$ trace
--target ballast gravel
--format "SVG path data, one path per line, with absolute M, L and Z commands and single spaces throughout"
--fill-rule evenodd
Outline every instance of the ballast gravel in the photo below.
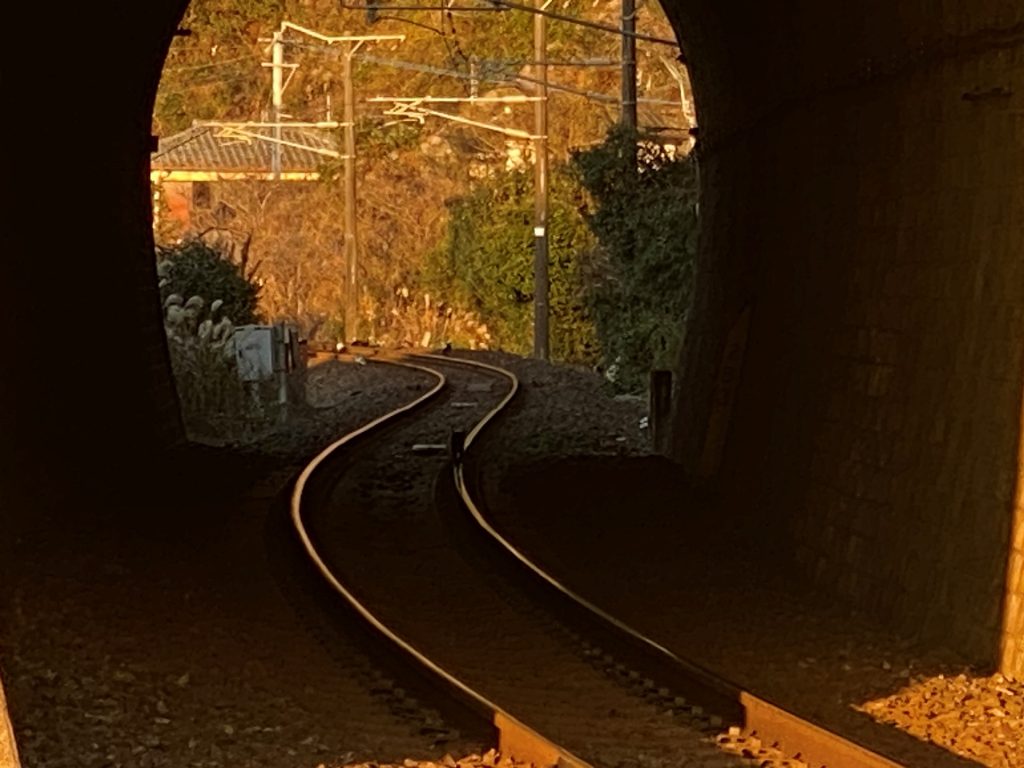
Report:
M 351 676 L 295 618 L 268 571 L 263 517 L 293 473 L 328 441 L 427 390 L 428 378 L 387 366 L 359 365 L 346 356 L 320 360 L 308 370 L 309 409 L 296 411 L 284 427 L 245 445 L 224 444 L 207 436 L 167 466 L 166 484 L 142 505 L 62 518 L 59 510 L 6 509 L 0 555 L 0 671 L 24 768 L 520 768 L 484 746 L 459 740 L 432 744 L 407 723 L 379 733 L 362 732 L 345 711 Z M 616 581 L 633 589 L 621 602 L 665 607 L 650 628 L 676 637 L 700 661 L 780 698 L 809 717 L 834 711 L 854 675 L 878 697 L 850 695 L 839 707 L 965 760 L 956 764 L 1008 768 L 1024 765 L 1021 684 L 961 666 L 938 649 L 924 648 L 863 623 L 843 642 L 842 614 L 812 601 L 776 613 L 738 598 L 725 605 L 693 600 L 688 629 L 676 625 L 684 614 L 668 610 L 677 596 L 651 566 L 631 583 L 629 566 L 590 539 L 585 557 L 604 559 L 606 597 L 612 601 Z M 644 483 L 651 466 L 662 467 L 651 454 L 644 398 L 614 396 L 603 379 L 591 371 L 493 352 L 454 353 L 509 367 L 520 376 L 524 396 L 502 426 L 502 449 L 491 491 L 506 494 L 530 473 L 563 471 L 567 461 L 596 461 L 600 471 L 628 485 Z M 802 765 L 769 745 L 723 730 L 716 738 L 724 750 L 770 768 Z M 639 540 L 643 530 L 608 524 L 629 557 L 667 545 Z M 752 621 L 757 644 L 729 643 L 736 621 Z M 813 647 L 814 627 L 825 622 L 835 655 Z M 771 664 L 759 663 L 758 648 L 772 648 Z M 533 532 L 545 531 L 539 520 L 531 521 Z M 573 521 L 547 521 L 557 529 Z M 637 764 L 620 768 L 670 768 Z

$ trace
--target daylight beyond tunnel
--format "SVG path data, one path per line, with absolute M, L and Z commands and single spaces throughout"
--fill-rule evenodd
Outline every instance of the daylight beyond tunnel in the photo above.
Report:
M 794 3 L 786 14 L 764 3 L 673 0 L 665 4 L 689 64 L 698 105 L 703 224 L 697 299 L 677 377 L 674 452 L 683 473 L 722 491 L 723 505 L 738 522 L 764 532 L 823 588 L 894 624 L 945 641 L 973 658 L 1024 675 L 1024 612 L 1021 440 L 1024 351 L 1024 6 L 1015 0 L 984 0 L 940 8 L 914 2 Z M 150 116 L 164 56 L 185 6 L 177 0 L 141 4 L 115 0 L 64 10 L 58 23 L 36 6 L 23 10 L 25 29 L 46 30 L 46 68 L 21 69 L 7 78 L 17 113 L 37 117 L 8 128 L 9 165 L 4 334 L 9 373 L 4 376 L 5 487 L 23 499 L 55 496 L 67 466 L 101 489 L 126 469 L 139 478 L 153 477 L 162 450 L 182 439 L 156 300 L 149 191 Z

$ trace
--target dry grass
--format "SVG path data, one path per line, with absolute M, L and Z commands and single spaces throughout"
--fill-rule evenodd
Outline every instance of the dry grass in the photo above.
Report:
M 180 297 L 170 296 L 164 306 L 165 325 L 171 361 L 186 431 L 190 439 L 228 443 L 247 442 L 272 431 L 282 415 L 274 396 L 273 382 L 244 382 L 239 378 L 231 344 L 233 325 L 228 318 L 216 318 L 217 301 L 207 307 L 200 297 L 192 297 L 182 304 Z

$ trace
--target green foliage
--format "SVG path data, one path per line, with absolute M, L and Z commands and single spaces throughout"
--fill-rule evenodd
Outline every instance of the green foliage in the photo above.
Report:
M 259 287 L 252 277 L 245 274 L 243 265 L 237 265 L 216 249 L 198 239 L 191 238 L 172 246 L 157 246 L 157 262 L 161 278 L 160 285 L 161 301 L 164 305 L 170 296 L 176 294 L 182 297 L 200 296 L 205 302 L 215 298 L 223 302 L 221 312 L 237 324 L 258 323 L 257 306 Z
M 494 346 L 513 352 L 528 353 L 532 349 L 534 237 L 533 232 L 533 172 L 500 172 L 476 186 L 469 194 L 449 201 L 449 223 L 444 242 L 427 257 L 426 272 L 428 284 L 459 306 L 472 310 L 487 325 Z M 550 346 L 552 359 L 576 363 L 593 363 L 597 358 L 596 338 L 583 291 L 579 254 L 593 244 L 578 209 L 583 205 L 582 190 L 565 168 L 554 168 L 551 175 L 549 193 Z
M 265 100 L 268 89 L 267 75 L 259 63 L 266 58 L 259 38 L 269 35 L 285 15 L 286 0 L 192 0 L 180 25 L 192 31 L 190 36 L 176 39 L 168 54 L 154 111 L 154 127 L 159 134 L 166 136 L 188 128 L 194 119 L 253 119 Z
M 385 126 L 375 121 L 363 119 L 357 121 L 355 137 L 356 144 L 363 158 L 382 158 L 395 151 L 413 149 L 417 147 L 423 133 L 423 127 L 417 124 L 409 123 L 401 123 Z
M 581 183 L 589 192 L 593 201 L 585 216 L 601 246 L 592 252 L 587 267 L 590 305 L 596 321 L 606 367 L 617 385 L 625 390 L 638 391 L 645 387 L 649 369 L 674 365 L 691 300 L 693 268 L 698 233 L 696 165 L 692 158 L 673 159 L 660 145 L 640 140 L 634 153 L 635 137 L 617 128 L 610 131 L 604 143 L 590 149 L 574 153 L 573 163 Z

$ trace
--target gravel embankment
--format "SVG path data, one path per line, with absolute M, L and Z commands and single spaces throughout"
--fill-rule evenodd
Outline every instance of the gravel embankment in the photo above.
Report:
M 858 709 L 881 722 L 890 724 L 924 741 L 940 745 L 951 751 L 982 764 L 1007 768 L 1024 765 L 1024 685 L 1006 679 L 1000 674 L 981 676 L 961 673 L 956 675 L 915 675 L 908 679 L 905 687 L 892 695 L 863 703 Z

